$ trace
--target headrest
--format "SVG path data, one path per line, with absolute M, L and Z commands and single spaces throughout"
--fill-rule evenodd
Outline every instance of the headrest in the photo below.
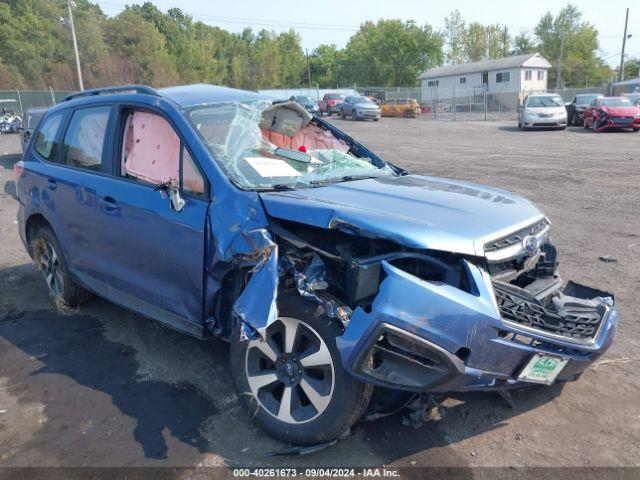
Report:
M 277 103 L 272 105 L 263 111 L 260 128 L 283 134 L 290 137 L 294 136 L 300 129 L 308 124 L 312 120 L 312 115 L 308 112 L 299 103 L 292 101 Z

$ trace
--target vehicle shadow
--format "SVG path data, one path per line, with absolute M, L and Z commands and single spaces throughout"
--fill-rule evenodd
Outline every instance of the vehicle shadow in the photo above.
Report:
M 14 164 L 21 160 L 22 160 L 22 154 L 8 154 L 6 155 L 0 155 L 0 166 L 1 166 L 6 169 L 11 170 L 13 169 Z
M 10 196 L 15 200 L 17 201 L 18 200 L 17 196 L 16 185 L 15 181 L 12 180 L 10 181 L 5 182 L 4 189 L 4 193 Z
M 553 131 L 560 132 L 564 130 L 553 127 L 537 127 L 533 129 L 523 130 L 516 125 L 514 126 L 503 126 L 498 127 L 499 130 L 509 132 L 533 133 L 537 131 Z
M 376 463 L 385 464 L 417 453 L 438 465 L 464 466 L 468 463 L 450 444 L 503 426 L 510 418 L 543 405 L 560 393 L 562 386 L 515 393 L 515 408 L 511 409 L 497 394 L 469 394 L 449 396 L 439 411 L 441 417 L 416 430 L 402 425 L 402 417 L 407 411 L 376 421 L 357 424 L 349 437 L 328 451 L 297 457 L 270 457 L 265 452 L 284 449 L 288 446 L 270 437 L 256 427 L 241 409 L 233 388 L 228 366 L 228 345 L 220 340 L 201 341 L 170 330 L 101 299 L 92 300 L 75 313 L 65 314 L 45 307 L 47 294 L 35 269 L 27 264 L 0 270 L 0 288 L 6 295 L 0 304 L 0 332 L 0 363 L 10 394 L 21 405 L 42 405 L 42 415 L 46 420 L 32 436 L 27 447 L 61 459 L 68 465 L 116 462 L 120 465 L 145 465 L 158 460 L 174 465 L 196 465 L 209 454 L 230 466 L 335 465 L 367 466 L 374 458 Z

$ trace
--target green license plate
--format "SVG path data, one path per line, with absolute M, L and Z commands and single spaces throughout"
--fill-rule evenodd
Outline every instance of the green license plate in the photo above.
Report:
M 568 362 L 568 359 L 536 353 L 530 360 L 518 376 L 518 380 L 544 384 L 548 385 L 552 384 Z

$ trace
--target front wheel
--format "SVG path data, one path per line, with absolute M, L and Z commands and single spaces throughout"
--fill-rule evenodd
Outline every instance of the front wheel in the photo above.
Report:
M 290 295 L 282 294 L 279 299 L 280 317 L 266 329 L 265 340 L 240 340 L 240 327 L 236 327 L 230 353 L 231 366 L 235 387 L 243 406 L 257 423 L 270 434 L 282 440 L 300 445 L 308 445 L 329 441 L 341 436 L 358 420 L 367 407 L 373 387 L 362 383 L 347 374 L 342 367 L 335 339 L 341 333 L 336 321 L 324 315 L 316 316 L 317 305 L 304 300 L 295 294 Z

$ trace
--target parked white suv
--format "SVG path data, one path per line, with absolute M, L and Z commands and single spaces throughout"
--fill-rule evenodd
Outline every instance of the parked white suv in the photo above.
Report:
M 564 102 L 561 96 L 557 94 L 530 94 L 524 99 L 523 104 L 519 107 L 518 120 L 518 127 L 524 130 L 532 128 L 555 128 L 566 129 L 567 125 L 567 114 Z

